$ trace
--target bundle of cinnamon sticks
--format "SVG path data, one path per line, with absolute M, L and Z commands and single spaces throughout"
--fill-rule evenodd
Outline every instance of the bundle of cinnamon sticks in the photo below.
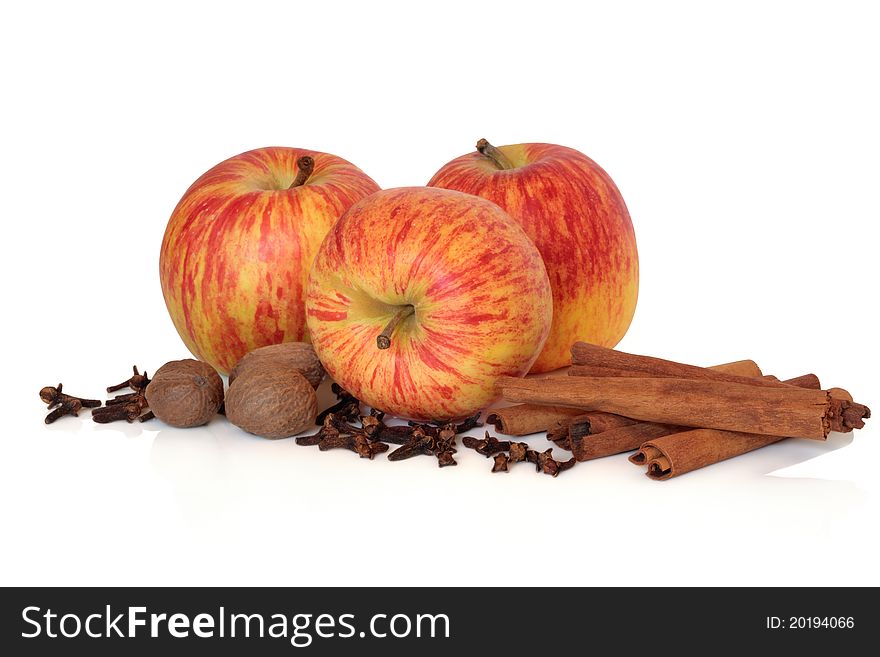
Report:
M 520 404 L 492 412 L 487 419 L 501 433 L 520 436 L 545 431 L 549 439 L 582 461 L 635 450 L 629 461 L 647 467 L 647 476 L 657 480 L 668 479 L 757 449 L 788 437 L 824 440 L 831 431 L 846 432 L 863 427 L 871 411 L 864 405 L 855 403 L 847 391 L 839 388 L 822 389 L 818 378 L 812 373 L 784 381 L 763 374 L 755 362 L 746 360 L 704 368 L 646 356 L 638 356 L 580 342 L 572 346 L 572 365 L 566 377 L 520 379 L 509 376 L 498 381 L 504 400 Z

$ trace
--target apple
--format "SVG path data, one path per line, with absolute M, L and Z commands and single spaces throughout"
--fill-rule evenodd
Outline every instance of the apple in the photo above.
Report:
M 531 371 L 537 373 L 553 370 L 570 364 L 570 346 L 578 340 L 608 347 L 614 347 L 627 331 L 635 310 L 638 293 L 638 257 L 633 226 L 623 198 L 612 180 L 601 167 L 585 155 L 573 149 L 551 144 L 531 143 L 495 147 L 481 139 L 477 151 L 457 158 L 442 167 L 429 182 L 429 186 L 458 190 L 491 200 L 503 208 L 522 226 L 542 255 L 550 278 L 554 308 L 553 326 L 546 344 Z
M 521 228 L 496 204 L 459 192 L 421 187 L 381 190 L 352 206 L 329 232 L 319 250 L 310 275 L 306 304 L 307 321 L 315 350 L 331 377 L 362 401 L 389 414 L 418 421 L 461 419 L 483 409 L 498 398 L 494 383 L 501 375 L 525 376 L 543 346 L 552 322 L 552 296 L 545 266 L 537 249 Z
M 286 342 L 308 340 L 304 304 L 308 273 L 320 243 L 336 220 L 354 203 L 379 189 L 378 185 L 356 166 L 334 155 L 296 148 L 270 147 L 246 152 L 231 158 L 210 169 L 190 186 L 172 213 L 165 232 L 160 255 L 160 276 L 165 302 L 178 333 L 192 354 L 224 373 L 229 373 L 238 360 L 255 348 Z

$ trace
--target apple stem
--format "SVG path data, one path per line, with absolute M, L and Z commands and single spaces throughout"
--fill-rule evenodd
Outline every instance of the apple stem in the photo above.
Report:
M 385 327 L 382 332 L 377 338 L 377 347 L 381 350 L 388 349 L 391 344 L 391 335 L 399 323 L 414 313 L 415 309 L 411 303 L 404 306 L 401 306 Z
M 314 159 L 310 156 L 302 156 L 297 159 L 296 164 L 298 168 L 298 173 L 292 182 L 289 187 L 291 189 L 303 185 L 311 175 L 314 169 Z
M 476 147 L 478 152 L 492 160 L 497 167 L 502 170 L 507 170 L 515 168 L 513 164 L 503 153 L 484 138 L 478 141 Z

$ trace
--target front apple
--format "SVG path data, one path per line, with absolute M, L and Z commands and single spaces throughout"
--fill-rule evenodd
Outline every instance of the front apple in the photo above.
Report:
M 302 149 L 274 147 L 249 151 L 220 163 L 198 179 L 183 196 L 168 222 L 160 253 L 160 277 L 167 308 L 182 339 L 193 355 L 227 374 L 241 357 L 257 347 L 307 339 L 304 304 L 308 272 L 323 237 L 343 212 L 360 199 L 378 190 L 376 183 L 353 164 L 333 155 Z
M 551 334 L 531 372 L 545 372 L 571 364 L 569 350 L 574 341 L 584 341 L 610 347 L 616 345 L 626 332 L 632 320 L 638 295 L 638 256 L 632 223 L 622 196 L 608 174 L 587 156 L 575 150 L 558 145 L 534 143 L 495 147 L 481 139 L 477 151 L 457 158 L 442 167 L 430 181 L 429 185 L 475 194 L 499 204 L 520 224 L 538 248 L 545 262 L 553 291 L 554 316 Z
M 314 347 L 329 374 L 347 390 L 371 406 L 399 417 L 422 421 L 465 418 L 498 399 L 493 384 L 502 375 L 522 376 L 528 371 L 546 340 L 552 319 L 552 300 L 549 281 L 540 254 L 521 228 L 497 205 L 464 193 L 430 188 L 401 188 L 379 192 L 355 204 L 330 231 L 318 252 L 311 272 L 306 303 L 307 320 Z

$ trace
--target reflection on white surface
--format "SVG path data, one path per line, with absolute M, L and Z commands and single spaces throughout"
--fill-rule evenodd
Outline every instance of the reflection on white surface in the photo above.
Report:
M 382 545 L 382 554 L 406 554 L 430 549 L 457 555 L 456 567 L 445 573 L 419 572 L 419 582 L 491 583 L 493 575 L 467 563 L 481 554 L 511 554 L 566 570 L 565 564 L 574 559 L 629 559 L 633 565 L 650 557 L 688 565 L 675 582 L 706 583 L 704 577 L 731 575 L 752 556 L 775 563 L 764 576 L 760 568 L 742 580 L 757 584 L 766 576 L 780 580 L 794 563 L 805 558 L 817 541 L 828 541 L 832 529 L 865 499 L 863 493 L 852 482 L 777 476 L 770 474 L 825 455 L 852 443 L 852 435 L 834 435 L 827 442 L 789 440 L 666 482 L 653 482 L 621 455 L 583 464 L 555 479 L 535 473 L 531 465 L 519 464 L 508 474 L 490 474 L 491 460 L 462 447 L 456 455 L 460 466 L 440 470 L 431 457 L 390 464 L 383 455 L 370 463 L 345 450 L 326 452 L 295 445 L 293 440 L 269 441 L 245 434 L 220 418 L 197 430 L 161 429 L 152 440 L 149 459 L 154 472 L 171 485 L 177 511 L 194 540 L 223 540 L 244 550 L 291 556 L 318 553 L 333 563 L 339 575 L 359 582 L 411 584 L 408 575 L 358 569 L 351 563 L 351 550 L 367 554 Z M 572 575 L 579 583 L 615 582 L 615 573 L 596 569 Z M 300 572 L 298 582 L 322 583 L 320 572 Z M 280 567 L 266 582 L 290 582 L 286 568 Z M 719 561 L 730 563 L 731 573 L 718 573 Z M 529 439 L 545 449 L 546 440 Z
M 832 584 L 876 582 L 877 574 L 862 567 L 875 553 L 874 524 L 865 520 L 878 503 L 876 481 L 857 466 L 870 448 L 870 432 L 832 436 L 827 442 L 788 440 L 666 482 L 652 482 L 622 454 L 579 465 L 555 479 L 535 472 L 531 464 L 516 464 L 509 474 L 491 474 L 492 461 L 460 446 L 457 467 L 439 469 L 434 458 L 420 457 L 393 464 L 380 454 L 373 463 L 345 450 L 321 452 L 315 447 L 298 447 L 292 439 L 269 441 L 242 432 L 219 416 L 202 428 L 180 430 L 157 422 L 96 425 L 84 414 L 46 427 L 28 418 L 27 432 L 2 444 L 10 456 L 0 461 L 8 475 L 0 478 L 5 526 L 25 528 L 4 545 L 3 584 L 73 584 L 390 585 L 547 583 L 538 570 L 573 584 Z M 485 565 L 511 557 L 529 566 L 519 576 Z M 446 568 L 412 566 L 412 555 L 445 555 Z M 831 567 L 817 568 L 817 560 L 833 554 L 847 554 Z M 322 407 L 333 401 L 325 383 L 320 392 Z M 529 438 L 539 450 L 551 445 L 543 438 Z M 648 574 L 641 571 L 647 562 L 659 565 Z

